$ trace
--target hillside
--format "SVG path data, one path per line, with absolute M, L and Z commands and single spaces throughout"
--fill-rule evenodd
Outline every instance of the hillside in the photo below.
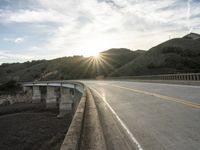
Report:
M 109 49 L 109 50 L 102 52 L 100 59 L 96 59 L 92 57 L 75 56 L 71 57 L 67 57 L 59 58 L 51 60 L 41 60 L 29 62 L 22 63 L 4 64 L 0 65 L 0 83 L 5 82 L 11 80 L 23 81 L 44 80 L 49 80 L 72 79 L 94 78 L 98 75 L 102 75 L 106 76 L 118 68 L 123 66 L 129 62 L 142 55 L 146 51 L 132 51 L 128 49 Z
M 44 72 L 48 65 L 48 61 L 44 60 L 40 60 L 36 61 L 22 63 L 4 64 L 3 63 L 0 67 L 0 82 L 5 82 L 11 80 L 18 80 L 16 81 L 22 80 L 24 81 L 33 80 L 37 78 L 39 78 L 41 72 Z
M 70 57 L 64 57 L 51 60 L 41 60 L 23 63 L 3 64 L 0 67 L 0 83 L 9 81 L 10 80 L 24 81 L 43 80 L 83 79 L 94 78 L 99 75 L 108 76 L 126 76 L 141 75 L 162 74 L 179 73 L 196 72 L 200 72 L 200 35 L 195 33 L 191 33 L 181 38 L 175 38 L 160 44 L 154 47 L 147 51 L 140 50 L 134 51 L 129 50 L 124 48 L 116 49 L 110 49 L 106 51 L 100 53 L 99 58 L 91 57 L 76 56 Z
M 200 37 L 200 35 L 192 33 L 192 34 L 187 35 L 182 38 L 175 38 L 160 44 L 152 48 L 143 55 L 130 62 L 124 66 L 121 67 L 109 75 L 112 76 L 119 76 L 140 75 L 160 74 L 177 73 L 198 72 L 200 72 L 200 41 L 198 37 Z

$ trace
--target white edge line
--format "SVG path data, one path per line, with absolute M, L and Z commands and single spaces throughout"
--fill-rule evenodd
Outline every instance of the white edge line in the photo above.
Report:
M 93 89 L 92 90 L 94 91 L 98 94 L 109 108 L 114 115 L 120 123 L 130 137 L 131 139 L 136 145 L 138 149 L 139 150 L 144 150 L 142 147 L 133 135 L 127 127 L 119 117 L 109 104 L 105 99 L 97 90 Z

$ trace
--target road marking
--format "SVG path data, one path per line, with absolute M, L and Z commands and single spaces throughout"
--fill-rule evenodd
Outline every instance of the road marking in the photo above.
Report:
M 192 102 L 188 100 L 181 99 L 173 97 L 162 95 L 155 93 L 145 91 L 141 90 L 139 90 L 131 88 L 120 86 L 115 85 L 111 85 L 111 86 L 119 88 L 124 89 L 138 93 L 142 93 L 142 94 L 154 96 L 160 98 L 164 100 L 172 101 L 182 104 L 190 106 L 195 108 L 199 108 L 200 110 L 200 104 L 198 103 Z
M 159 84 L 169 86 L 173 86 L 185 88 L 185 87 L 194 88 L 200 88 L 200 86 L 196 85 L 187 85 L 173 84 L 161 83 L 157 83 Z
M 94 91 L 99 95 L 111 111 L 113 114 L 117 119 L 120 123 L 121 125 L 125 130 L 131 139 L 136 145 L 138 149 L 139 150 L 144 150 L 142 147 L 130 131 L 127 127 L 123 122 L 112 108 L 108 102 L 106 101 L 105 96 L 102 96 L 97 90 L 93 89 L 92 90 Z

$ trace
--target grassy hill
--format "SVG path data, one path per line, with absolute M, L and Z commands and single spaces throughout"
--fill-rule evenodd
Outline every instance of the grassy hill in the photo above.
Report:
M 125 65 L 119 68 L 110 74 L 110 76 L 119 76 L 140 75 L 160 74 L 177 73 L 198 72 L 200 72 L 200 40 L 191 38 L 191 36 L 184 36 L 186 37 L 173 39 L 160 44 L 152 48 L 144 54 Z
M 129 62 L 142 55 L 146 51 L 132 51 L 128 49 L 110 49 L 101 53 L 100 59 L 96 59 L 92 57 L 75 56 L 71 57 L 67 57 L 59 58 L 51 60 L 41 60 L 29 62 L 22 63 L 4 64 L 0 65 L 0 82 L 6 82 L 10 80 L 24 81 L 43 80 L 49 80 L 72 79 L 94 78 L 99 75 L 103 75 L 106 76 L 118 68 L 123 66 Z
M 48 65 L 48 61 L 44 60 L 39 60 L 37 61 L 28 62 L 22 63 L 4 64 L 3 63 L 0 67 L 0 82 L 5 82 L 11 80 L 17 80 L 17 81 L 21 80 L 26 81 L 33 80 L 37 78 L 39 78 L 41 72 L 45 72 L 44 71 Z
M 124 65 L 138 57 L 144 53 L 144 51 L 133 51 L 126 49 L 112 49 L 105 51 L 100 54 L 100 58 L 88 57 L 79 56 L 69 57 L 60 58 L 49 61 L 48 60 L 48 65 L 46 71 L 41 79 L 41 80 L 45 80 L 66 79 L 81 79 L 94 78 L 99 75 L 103 75 L 106 76 L 118 68 Z
M 129 50 L 124 48 L 116 49 L 110 49 L 100 53 L 100 58 L 90 57 L 77 56 L 69 57 L 64 57 L 51 60 L 41 60 L 23 63 L 3 64 L 0 67 L 0 83 L 9 81 L 10 80 L 24 81 L 43 80 L 83 79 L 94 78 L 99 75 L 108 76 L 122 76 L 143 75 L 158 74 L 179 73 L 196 72 L 200 72 L 200 34 L 191 33 L 181 38 L 177 38 L 169 40 L 154 47 L 147 51 L 140 50 L 134 51 Z

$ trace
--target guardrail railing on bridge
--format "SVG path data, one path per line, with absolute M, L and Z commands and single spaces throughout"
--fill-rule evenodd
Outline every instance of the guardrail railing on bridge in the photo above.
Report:
M 85 86 L 82 84 L 78 82 L 70 82 L 56 81 L 58 82 L 52 81 L 45 81 L 47 82 L 42 81 L 40 82 L 30 82 L 22 83 L 23 87 L 25 92 L 30 93 L 30 94 L 32 97 L 32 103 L 39 103 L 44 102 L 47 108 L 53 108 L 59 106 L 59 110 L 60 110 L 59 116 L 62 116 L 66 114 L 68 110 L 69 111 L 75 111 L 80 99 L 80 96 L 84 94 L 85 90 Z
M 200 80 L 200 73 L 185 73 L 183 74 L 168 74 L 156 75 L 152 75 L 136 76 L 130 76 L 114 77 L 109 77 L 106 79 L 136 79 L 141 80 L 139 79 L 144 80 L 185 80 L 196 81 Z

